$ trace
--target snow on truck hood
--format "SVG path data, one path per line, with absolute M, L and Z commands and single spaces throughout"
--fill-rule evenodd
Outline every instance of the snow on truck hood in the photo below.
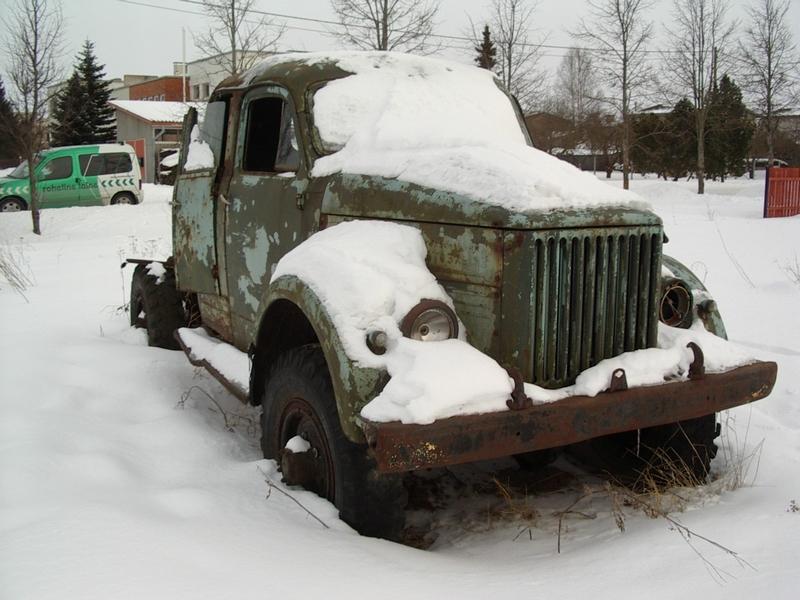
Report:
M 269 59 L 244 77 L 247 82 L 277 62 L 292 60 L 312 64 L 331 63 L 352 75 L 331 81 L 313 94 L 313 122 L 328 154 L 316 161 L 311 175 L 324 176 L 340 172 L 385 177 L 459 194 L 514 211 L 547 210 L 609 206 L 649 209 L 646 203 L 634 193 L 613 189 L 569 164 L 528 145 L 510 98 L 498 87 L 496 78 L 488 70 L 448 61 L 388 52 L 344 52 L 320 54 L 297 54 Z

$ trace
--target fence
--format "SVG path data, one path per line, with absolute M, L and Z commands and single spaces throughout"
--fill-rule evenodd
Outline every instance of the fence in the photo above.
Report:
M 774 167 L 766 170 L 764 205 L 764 218 L 777 217 L 786 217 L 800 214 L 800 168 Z

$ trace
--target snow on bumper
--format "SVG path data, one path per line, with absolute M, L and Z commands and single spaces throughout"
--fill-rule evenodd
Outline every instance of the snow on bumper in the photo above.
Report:
M 602 393 L 596 396 L 571 396 L 555 402 L 533 404 L 527 408 L 485 414 L 457 416 L 422 425 L 396 422 L 380 423 L 364 420 L 363 427 L 379 470 L 383 472 L 398 472 L 477 461 L 566 445 L 605 435 L 681 421 L 717 412 L 764 398 L 772 391 L 777 373 L 777 365 L 772 362 L 756 362 L 721 373 L 709 374 L 697 379 Z

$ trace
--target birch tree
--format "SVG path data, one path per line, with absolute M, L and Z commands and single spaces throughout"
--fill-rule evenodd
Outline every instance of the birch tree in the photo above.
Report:
M 526 0 L 493 0 L 491 20 L 494 41 L 497 51 L 497 59 L 495 70 L 506 89 L 515 95 L 524 110 L 530 110 L 539 100 L 538 96 L 542 93 L 544 78 L 538 66 L 541 56 L 541 45 L 532 39 L 531 34 L 537 3 Z
M 556 78 L 556 90 L 559 102 L 564 108 L 574 127 L 578 126 L 591 110 L 596 108 L 598 93 L 597 80 L 594 63 L 590 52 L 579 48 L 572 48 L 562 60 Z
M 667 30 L 671 41 L 669 52 L 665 54 L 667 72 L 673 80 L 680 95 L 687 94 L 694 105 L 697 152 L 696 174 L 698 185 L 698 194 L 703 194 L 705 186 L 705 141 L 710 101 L 717 82 L 717 74 L 730 71 L 732 55 L 731 48 L 734 24 L 727 21 L 727 3 L 723 0 L 674 0 L 674 18 L 675 28 Z
M 346 43 L 361 49 L 386 51 L 399 50 L 411 53 L 426 53 L 430 48 L 430 39 L 435 27 L 435 21 L 438 11 L 438 0 L 331 0 L 331 6 L 341 26 L 341 31 L 335 34 Z
M 645 46 L 652 36 L 652 22 L 646 20 L 646 12 L 653 4 L 652 0 L 588 0 L 590 18 L 582 20 L 573 35 L 591 47 L 596 55 L 595 61 L 598 78 L 605 88 L 602 99 L 613 107 L 620 117 L 622 128 L 621 136 L 623 177 L 623 188 L 629 189 L 631 166 L 630 156 L 632 143 L 632 130 L 631 115 L 634 100 L 648 82 L 650 73 L 646 59 Z
M 36 187 L 35 167 L 37 156 L 46 143 L 46 128 L 47 108 L 53 94 L 53 86 L 60 80 L 61 72 L 57 61 L 62 51 L 62 38 L 63 22 L 60 4 L 52 0 L 17 0 L 7 11 L 3 20 L 5 28 L 5 50 L 13 111 L 11 115 L 0 115 L 0 135 L 8 136 L 11 142 L 28 165 L 28 182 L 33 233 L 41 235 L 38 191 Z
M 247 70 L 257 62 L 263 59 L 264 55 L 275 50 L 285 31 L 284 26 L 263 15 L 258 15 L 254 8 L 255 0 L 202 0 L 202 8 L 210 22 L 207 32 L 193 36 L 195 45 L 205 57 L 211 58 L 213 63 L 220 67 L 229 75 L 238 75 Z
M 750 26 L 746 30 L 744 39 L 740 44 L 743 65 L 744 87 L 752 96 L 766 136 L 768 158 L 771 164 L 774 154 L 774 146 L 780 112 L 796 102 L 800 78 L 800 61 L 787 22 L 787 15 L 789 8 L 789 0 L 757 0 L 756 5 L 748 9 Z

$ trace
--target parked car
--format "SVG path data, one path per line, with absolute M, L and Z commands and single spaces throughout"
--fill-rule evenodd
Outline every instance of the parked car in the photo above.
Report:
M 138 204 L 141 199 L 141 173 L 133 148 L 125 144 L 101 144 L 93 145 L 58 147 L 45 150 L 38 155 L 35 171 L 40 208 L 118 204 Z M 0 212 L 12 212 L 26 210 L 30 207 L 29 164 L 25 161 L 5 177 L 0 179 Z
M 775 167 L 787 167 L 788 163 L 780 159 L 773 158 L 771 164 L 768 158 L 753 158 L 751 163 L 754 170 L 765 170 L 768 166 Z

